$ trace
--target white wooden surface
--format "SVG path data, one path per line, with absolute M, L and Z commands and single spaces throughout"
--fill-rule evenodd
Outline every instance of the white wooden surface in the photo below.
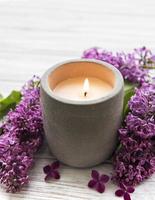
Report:
M 113 50 L 123 50 L 128 51 L 135 47 L 139 47 L 145 45 L 151 48 L 155 51 L 155 10 L 155 0 L 95 0 L 37 0 L 0 0 L 0 92 L 7 95 L 12 89 L 19 89 L 26 80 L 30 78 L 34 74 L 41 75 L 50 66 L 57 62 L 70 58 L 80 57 L 83 50 L 93 46 L 99 46 Z M 74 169 L 66 166 L 62 166 L 61 171 L 61 180 L 56 182 L 45 183 L 43 179 L 42 167 L 52 161 L 52 157 L 45 147 L 36 155 L 36 164 L 31 173 L 31 181 L 29 187 L 25 187 L 21 193 L 15 194 L 6 194 L 3 189 L 0 189 L 0 199 L 5 200 L 33 199 L 34 200 L 47 199 L 73 200 L 71 199 L 97 200 L 101 199 L 110 200 L 120 199 L 114 196 L 115 186 L 110 184 L 104 194 L 100 194 L 87 188 L 87 183 L 89 179 L 90 169 Z M 132 196 L 132 200 L 155 200 L 155 176 L 153 176 L 147 181 L 135 189 L 137 190 Z M 110 173 L 112 168 L 108 163 L 97 167 L 101 172 Z

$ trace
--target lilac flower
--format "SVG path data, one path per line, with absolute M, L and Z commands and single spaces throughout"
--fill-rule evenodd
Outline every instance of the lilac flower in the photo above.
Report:
M 114 171 L 113 180 L 119 184 L 122 183 L 129 186 L 133 186 L 138 184 L 146 179 L 155 172 L 155 117 L 154 113 L 155 105 L 155 85 L 147 83 L 148 84 L 144 83 L 141 88 L 137 89 L 135 94 L 129 102 L 130 111 L 125 120 L 124 125 L 119 131 L 120 147 L 115 156 L 114 163 Z
M 45 182 L 46 181 L 51 178 L 58 179 L 60 179 L 60 175 L 58 171 L 58 169 L 60 165 L 59 161 L 56 161 L 54 162 L 50 165 L 46 165 L 43 169 L 44 173 L 46 174 L 45 178 Z
M 155 55 L 151 55 L 150 60 L 155 63 Z
M 117 184 L 122 183 L 129 186 L 135 186 L 149 177 L 154 173 L 155 169 L 155 167 L 154 162 L 155 158 L 152 146 L 150 141 L 145 142 L 145 140 L 138 143 L 137 143 L 136 139 L 129 138 L 129 139 L 122 142 L 122 146 L 116 156 L 114 164 L 114 174 L 113 179 Z
M 99 193 L 103 193 L 105 190 L 105 182 L 106 184 L 109 180 L 109 176 L 102 174 L 101 176 L 98 171 L 94 170 L 92 170 L 91 177 L 92 175 L 92 179 L 88 182 L 88 186 L 89 188 L 93 188 L 99 192 Z
M 119 197 L 124 197 L 124 200 L 131 200 L 130 194 L 128 193 L 132 193 L 136 190 L 132 187 L 127 187 L 123 184 L 120 184 L 120 189 L 118 189 L 115 193 L 116 196 Z
M 134 50 L 132 53 L 127 54 L 120 52 L 122 53 L 114 53 L 107 51 L 104 50 L 100 48 L 93 48 L 86 50 L 83 54 L 83 58 L 96 59 L 104 61 L 109 63 L 115 66 L 122 74 L 125 80 L 128 80 L 134 83 L 140 83 L 140 84 L 148 80 L 148 72 L 145 68 L 144 70 L 144 61 L 147 59 L 146 63 L 150 57 L 151 60 L 152 54 L 152 53 L 145 48 L 142 48 Z
M 154 116 L 155 110 L 155 85 L 151 84 L 146 84 L 145 82 L 141 88 L 137 89 L 135 94 L 131 99 L 129 102 L 129 107 L 131 112 L 126 118 L 126 124 L 128 128 L 130 131 L 134 131 L 135 134 L 139 134 L 143 137 L 151 137 L 155 135 L 155 120 Z
M 145 68 L 154 68 L 155 62 L 155 55 L 152 55 L 152 54 L 151 50 L 145 47 L 141 47 L 143 48 L 135 49 L 134 48 L 135 56 L 136 57 L 138 62 L 139 62 L 139 64 Z
M 155 111 L 155 85 L 153 84 L 146 84 L 145 82 L 141 88 L 136 90 L 136 94 L 131 98 L 131 101 L 129 101 L 129 105 L 130 109 L 134 115 L 141 117 L 145 119 L 149 117 L 151 119 Z
M 141 137 L 148 138 L 146 137 L 151 137 L 155 135 L 155 127 L 154 118 L 153 120 L 151 119 L 144 119 L 134 115 L 130 113 L 126 118 L 125 122 L 126 122 L 127 129 L 131 131 L 132 133 L 133 131 L 135 135 L 139 135 Z
M 22 91 L 22 99 L 20 103 L 16 106 L 15 110 L 11 110 L 6 117 L 6 118 L 1 127 L 2 133 L 0 137 L 0 181 L 6 188 L 8 192 L 15 192 L 20 190 L 22 186 L 28 183 L 29 181 L 28 171 L 32 166 L 34 162 L 34 157 L 33 159 L 34 154 L 40 146 L 42 142 L 43 136 L 42 138 L 43 131 L 42 114 L 40 106 L 40 94 L 39 79 L 35 77 L 30 81 L 23 87 Z

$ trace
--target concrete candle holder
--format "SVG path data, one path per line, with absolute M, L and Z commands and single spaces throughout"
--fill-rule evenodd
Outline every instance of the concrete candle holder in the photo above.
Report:
M 117 145 L 117 129 L 119 128 L 121 121 L 121 117 L 123 105 L 123 87 L 124 85 L 122 76 L 118 70 L 113 66 L 105 62 L 90 59 L 78 59 L 76 60 L 72 60 L 58 64 L 50 68 L 43 76 L 41 80 L 41 102 L 43 113 L 43 120 L 46 138 L 50 149 L 57 159 L 68 165 L 76 167 L 90 167 L 103 162 L 111 156 Z M 90 77 L 96 77 L 105 81 L 112 85 L 113 89 L 109 94 L 98 99 L 85 101 L 77 101 L 63 98 L 56 95 L 53 91 L 57 84 L 66 79 L 79 76 Z

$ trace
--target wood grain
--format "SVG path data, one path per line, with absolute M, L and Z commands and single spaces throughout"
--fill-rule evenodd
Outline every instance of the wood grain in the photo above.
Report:
M 81 56 L 83 50 L 93 46 L 100 46 L 110 50 L 123 50 L 128 51 L 135 47 L 139 47 L 145 45 L 151 48 L 155 51 L 155 11 L 154 13 L 155 4 L 155 0 L 119 0 L 115 1 L 111 0 L 106 1 L 102 0 L 93 1 L 87 0 L 79 0 L 77 1 L 69 0 L 0 0 L 0 92 L 6 95 L 13 89 L 19 89 L 25 81 L 33 76 L 33 74 L 41 75 L 48 67 L 59 61 L 71 58 L 77 58 Z M 17 200 L 21 199 L 44 200 L 52 199 L 69 200 L 79 199 L 86 200 L 101 200 L 99 199 L 112 200 L 117 199 L 114 194 L 117 187 L 110 182 L 105 193 L 101 195 L 87 188 L 87 183 L 90 177 L 90 173 L 91 169 L 77 169 L 66 166 L 61 166 L 61 181 L 46 183 L 44 181 L 44 175 L 41 168 L 53 160 L 45 144 L 44 146 L 36 156 L 36 164 L 30 174 L 31 181 L 29 186 L 24 188 L 21 193 L 13 194 L 7 194 L 1 187 L 0 192 L 0 199 L 7 200 Z M 149 180 L 137 187 L 132 199 L 137 200 L 141 199 L 146 200 L 155 200 L 155 176 L 152 176 Z M 112 166 L 106 163 L 95 168 L 102 172 L 109 173 L 112 171 Z

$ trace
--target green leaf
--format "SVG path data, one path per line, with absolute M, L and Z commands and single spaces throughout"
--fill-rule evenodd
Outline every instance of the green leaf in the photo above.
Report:
M 17 104 L 18 104 L 21 99 L 21 93 L 18 91 L 12 91 L 10 95 L 8 97 L 0 99 L 0 119 L 1 119 L 8 113 L 10 109 L 14 109 Z
M 131 89 L 136 87 L 137 85 L 138 84 L 134 84 L 130 82 L 126 81 L 124 83 L 124 92 L 125 92 Z
M 128 102 L 132 96 L 133 96 L 135 92 L 135 87 L 138 85 L 129 82 L 125 82 L 124 89 L 124 98 L 123 113 L 123 118 L 126 116 L 129 111 Z

